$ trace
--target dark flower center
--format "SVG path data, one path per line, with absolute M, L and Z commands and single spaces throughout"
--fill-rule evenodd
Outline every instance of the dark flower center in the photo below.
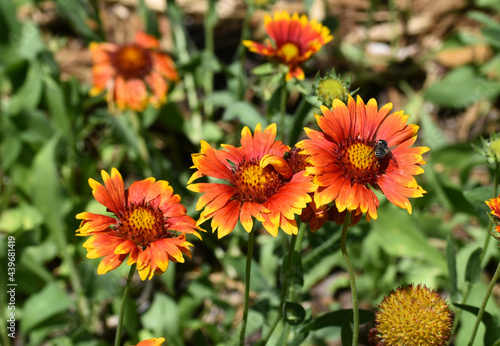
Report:
M 119 75 L 122 75 L 126 79 L 140 78 L 141 79 L 148 75 L 152 69 L 152 58 L 150 52 L 140 46 L 134 45 L 126 45 L 119 48 L 116 52 L 111 55 L 113 65 L 116 69 Z
M 148 247 L 151 242 L 167 237 L 164 217 L 162 211 L 145 204 L 141 205 L 131 205 L 119 218 L 120 225 L 119 230 L 121 236 L 125 239 L 130 240 L 144 248 Z
M 261 168 L 258 163 L 245 161 L 234 170 L 232 185 L 236 188 L 236 193 L 234 198 L 244 202 L 252 202 L 261 203 L 265 202 L 267 198 L 277 193 L 283 182 L 283 178 L 271 165 Z
M 356 183 L 364 185 L 376 185 L 379 176 L 384 173 L 388 163 L 388 158 L 378 159 L 375 155 L 374 146 L 369 144 L 367 141 L 357 139 L 353 141 L 349 140 L 343 141 L 339 146 L 336 155 L 343 174 L 348 179 L 350 179 L 351 183 Z

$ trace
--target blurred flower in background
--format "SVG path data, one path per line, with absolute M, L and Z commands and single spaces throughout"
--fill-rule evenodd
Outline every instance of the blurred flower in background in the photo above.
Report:
M 367 219 L 376 219 L 379 200 L 370 187 L 374 187 L 382 192 L 389 201 L 411 213 L 412 209 L 408 197 L 421 197 L 425 192 L 417 183 L 413 176 L 424 172 L 420 165 L 424 164 L 422 154 L 428 151 L 428 147 L 411 147 L 417 139 L 418 125 L 406 124 L 409 115 L 404 115 L 403 111 L 388 114 L 392 108 L 392 104 L 387 104 L 379 110 L 376 101 L 372 98 L 366 106 L 359 96 L 356 103 L 350 95 L 347 106 L 338 99 L 334 100 L 332 109 L 322 106 L 321 108 L 323 115 L 316 115 L 317 122 L 322 131 L 317 131 L 306 128 L 306 132 L 309 138 L 298 143 L 297 146 L 304 149 L 300 154 L 309 155 L 308 162 L 312 165 L 306 168 L 307 172 L 314 176 L 314 182 L 319 186 L 314 196 L 317 209 L 334 201 L 339 214 L 346 210 L 367 213 Z
M 218 237 L 220 238 L 230 233 L 234 228 L 239 220 L 247 232 L 251 232 L 253 225 L 253 217 L 262 223 L 266 230 L 276 238 L 279 227 L 288 234 L 297 234 L 297 227 L 295 215 L 299 215 L 311 199 L 309 193 L 314 192 L 316 188 L 309 177 L 305 176 L 303 171 L 294 173 L 283 156 L 290 149 L 280 141 L 275 141 L 277 128 L 275 123 L 263 130 L 258 123 L 253 136 L 248 127 L 243 128 L 241 136 L 241 148 L 222 144 L 223 150 L 215 150 L 205 141 L 201 141 L 201 153 L 193 154 L 193 168 L 198 169 L 191 177 L 188 184 L 201 177 L 207 176 L 225 180 L 221 183 L 201 183 L 188 185 L 188 189 L 195 192 L 204 193 L 197 202 L 196 210 L 203 210 L 198 221 L 198 226 L 212 217 L 211 227 L 214 233 L 218 228 Z
M 177 262 L 184 262 L 183 254 L 191 257 L 189 246 L 193 245 L 186 241 L 186 234 L 193 234 L 201 239 L 196 231 L 197 227 L 194 220 L 186 214 L 186 208 L 180 203 L 180 195 L 174 195 L 172 187 L 165 181 L 150 178 L 132 183 L 129 189 L 125 190 L 121 174 L 114 167 L 109 175 L 106 171 L 101 172 L 104 185 L 92 179 L 88 179 L 95 199 L 109 211 L 115 214 L 116 218 L 109 216 L 86 212 L 78 214 L 75 218 L 83 220 L 76 235 L 81 236 L 91 236 L 83 245 L 87 250 L 87 258 L 94 258 L 104 257 L 98 267 L 98 274 L 104 274 L 118 267 L 129 254 L 127 265 L 137 264 L 137 269 L 142 280 L 151 279 L 155 273 L 160 274 L 166 271 L 170 261 Z
M 408 285 L 410 286 L 400 287 L 389 295 L 383 299 L 376 314 L 375 323 L 375 328 L 371 329 L 369 334 L 371 343 L 378 346 L 388 346 L 405 345 L 410 346 L 424 345 L 443 346 L 448 344 L 452 334 L 452 313 L 444 299 L 437 293 L 424 286 L 418 285 Z
M 111 108 L 116 107 L 120 110 L 130 109 L 136 111 L 143 111 L 149 104 L 157 108 L 166 102 L 169 85 L 168 83 L 179 79 L 173 60 L 166 54 L 159 50 L 159 41 L 154 37 L 142 32 L 138 32 L 133 43 L 122 45 L 111 43 L 100 43 L 92 42 L 90 46 L 93 62 L 93 87 L 90 92 L 92 97 L 106 91 L 106 99 Z
M 165 339 L 163 338 L 153 338 L 151 339 L 144 340 L 135 345 L 136 346 L 158 346 L 162 345 L 165 341 Z M 132 346 L 134 346 L 133 344 Z
M 273 17 L 266 13 L 264 23 L 267 33 L 272 40 L 272 42 L 268 39 L 262 44 L 248 40 L 244 40 L 243 43 L 249 50 L 258 54 L 270 57 L 285 65 L 289 68 L 286 78 L 287 81 L 293 78 L 301 79 L 305 78 L 303 70 L 299 65 L 310 58 L 313 54 L 319 51 L 322 47 L 333 39 L 329 29 L 314 19 L 310 21 L 306 15 L 299 16 L 296 12 L 291 16 L 287 11 L 275 12 Z

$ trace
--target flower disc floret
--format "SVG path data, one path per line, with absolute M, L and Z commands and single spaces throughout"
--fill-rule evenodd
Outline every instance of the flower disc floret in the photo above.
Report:
M 451 338 L 452 324 L 452 314 L 446 302 L 435 292 L 424 286 L 409 285 L 409 286 L 399 288 L 383 299 L 376 314 L 375 323 L 375 328 L 370 331 L 370 339 L 373 345 L 396 346 L 402 345 L 411 346 L 427 345 L 434 346 L 446 346 Z
M 192 256 L 189 248 L 193 245 L 186 241 L 186 234 L 193 234 L 200 237 L 196 230 L 201 230 L 190 216 L 186 215 L 186 209 L 180 202 L 180 195 L 174 195 L 172 187 L 165 181 L 150 178 L 134 182 L 126 191 L 121 174 L 114 167 L 110 175 L 102 170 L 103 185 L 92 179 L 88 179 L 95 199 L 113 213 L 115 217 L 86 212 L 78 214 L 75 218 L 83 220 L 75 235 L 82 236 L 90 236 L 83 245 L 87 250 L 87 258 L 94 258 L 104 257 L 98 268 L 98 274 L 104 274 L 118 267 L 129 256 L 127 264 L 137 263 L 137 269 L 142 280 L 151 279 L 154 274 L 160 274 L 167 270 L 169 261 L 178 262 L 184 262 L 183 255 Z
M 219 238 L 231 233 L 239 220 L 248 233 L 253 229 L 253 218 L 261 222 L 266 230 L 275 237 L 279 228 L 289 234 L 297 234 L 297 227 L 295 219 L 311 200 L 309 193 L 314 192 L 316 188 L 309 177 L 304 175 L 304 171 L 294 172 L 284 158 L 285 153 L 290 149 L 279 141 L 275 141 L 276 131 L 276 123 L 263 130 L 259 123 L 255 129 L 253 137 L 248 127 L 242 129 L 241 146 L 222 145 L 223 150 L 216 150 L 203 140 L 201 144 L 201 152 L 192 155 L 194 166 L 197 170 L 193 174 L 188 183 L 188 189 L 204 194 L 198 200 L 196 210 L 203 210 L 197 223 L 199 225 L 211 218 L 212 231 L 217 232 Z M 202 183 L 192 184 L 196 179 L 206 176 L 222 179 L 222 183 Z

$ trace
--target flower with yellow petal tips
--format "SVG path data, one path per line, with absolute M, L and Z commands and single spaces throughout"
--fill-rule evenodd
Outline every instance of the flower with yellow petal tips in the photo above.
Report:
M 121 174 L 114 167 L 109 175 L 106 171 L 101 172 L 104 185 L 92 179 L 88 179 L 95 199 L 113 213 L 115 217 L 87 212 L 77 213 L 76 218 L 82 220 L 76 235 L 81 236 L 90 236 L 83 245 L 87 250 L 87 258 L 103 258 L 98 268 L 98 274 L 104 274 L 119 267 L 128 255 L 127 265 L 137 264 L 137 269 L 142 280 L 151 279 L 155 273 L 160 274 L 166 271 L 170 261 L 177 262 L 184 262 L 184 254 L 191 258 L 191 253 L 189 247 L 193 245 L 186 241 L 186 234 L 193 234 L 201 239 L 196 230 L 201 230 L 190 216 L 186 215 L 186 208 L 181 204 L 179 195 L 174 195 L 172 187 L 166 181 L 150 178 L 132 183 L 130 187 L 125 190 Z
M 270 57 L 287 66 L 290 68 L 285 80 L 288 80 L 293 78 L 304 79 L 304 73 L 300 65 L 333 39 L 329 29 L 314 19 L 310 21 L 306 15 L 299 16 L 296 12 L 291 16 L 287 11 L 283 11 L 274 13 L 274 18 L 266 14 L 264 22 L 265 28 L 272 42 L 268 39 L 262 44 L 247 40 L 242 42 L 249 50 L 258 54 Z
M 199 198 L 196 209 L 203 210 L 197 223 L 199 225 L 210 218 L 213 232 L 217 231 L 220 238 L 230 233 L 234 228 L 239 220 L 247 232 L 251 232 L 253 225 L 253 218 L 261 221 L 265 229 L 275 237 L 279 228 L 288 234 L 297 234 L 298 229 L 295 219 L 311 199 L 308 193 L 313 192 L 316 188 L 309 177 L 305 176 L 303 171 L 294 173 L 283 156 L 290 149 L 280 141 L 275 141 L 277 126 L 273 124 L 264 129 L 258 123 L 253 135 L 248 127 L 243 128 L 241 136 L 241 148 L 222 144 L 223 150 L 217 150 L 213 148 L 205 141 L 201 141 L 201 152 L 192 155 L 194 166 L 197 170 L 190 179 L 187 188 L 192 191 L 205 194 Z M 195 180 L 204 176 L 208 176 L 222 180 L 222 183 L 204 183 L 190 184 Z
M 499 197 L 490 199 L 489 201 L 486 201 L 486 203 L 491 210 L 491 212 L 490 213 L 494 223 L 496 225 L 495 230 L 500 233 L 500 195 Z
M 332 109 L 321 107 L 323 115 L 316 115 L 316 119 L 321 131 L 316 131 L 306 128 L 306 133 L 309 138 L 298 143 L 297 146 L 304 149 L 300 154 L 309 155 L 308 161 L 311 165 L 306 171 L 314 177 L 314 182 L 319 186 L 314 196 L 314 200 L 317 209 L 334 201 L 338 212 L 359 210 L 363 213 L 367 213 L 367 219 L 376 219 L 379 200 L 371 188 L 379 189 L 389 201 L 411 213 L 412 209 L 408 197 L 421 197 L 425 192 L 417 183 L 414 176 L 424 172 L 420 166 L 425 163 L 421 155 L 430 149 L 426 147 L 412 147 L 417 137 L 418 125 L 406 124 L 409 116 L 400 111 L 389 114 L 392 108 L 390 103 L 379 109 L 375 100 L 371 99 L 366 106 L 359 95 L 356 102 L 349 96 L 348 105 L 337 99 L 333 101 Z M 377 143 L 383 143 L 385 140 L 385 151 L 377 148 Z
M 93 79 L 93 87 L 89 94 L 94 96 L 106 91 L 108 104 L 112 107 L 116 106 L 120 110 L 131 109 L 137 111 L 142 111 L 150 104 L 157 108 L 166 102 L 169 83 L 178 80 L 178 75 L 173 62 L 169 56 L 159 50 L 159 41 L 154 37 L 142 32 L 138 32 L 133 43 L 122 45 L 111 43 L 101 43 L 91 42 L 90 47 L 94 65 L 92 69 Z
M 375 327 L 369 332 L 369 338 L 372 345 L 381 346 L 397 346 L 401 345 L 412 346 L 426 345 L 433 346 L 441 346 L 448 345 L 452 332 L 452 313 L 444 299 L 438 294 L 424 286 L 409 285 L 409 286 L 399 288 L 383 299 L 376 314 L 375 323 Z
M 136 346 L 161 346 L 165 341 L 165 339 L 163 338 L 154 338 L 150 339 L 144 340 L 135 345 Z M 134 346 L 133 344 L 132 346 Z

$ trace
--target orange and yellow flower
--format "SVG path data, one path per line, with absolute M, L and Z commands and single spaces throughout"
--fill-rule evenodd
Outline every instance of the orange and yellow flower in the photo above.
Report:
M 177 81 L 178 76 L 174 63 L 170 57 L 159 50 L 159 41 L 154 37 L 142 32 L 138 32 L 133 43 L 122 45 L 111 43 L 101 43 L 91 42 L 90 47 L 94 65 L 92 69 L 93 77 L 93 87 L 90 92 L 93 97 L 107 90 L 106 98 L 111 108 L 115 106 L 120 110 L 129 109 L 142 112 L 149 104 L 157 108 L 166 102 L 169 82 Z
M 304 79 L 304 73 L 300 65 L 333 39 L 329 29 L 314 19 L 310 21 L 306 15 L 299 16 L 296 12 L 291 16 L 287 11 L 275 12 L 273 19 L 269 14 L 266 14 L 264 22 L 265 28 L 272 42 L 268 39 L 262 44 L 247 40 L 241 42 L 251 51 L 266 56 L 270 57 L 285 65 L 289 68 L 286 78 L 287 81 L 293 78 Z
M 217 231 L 220 238 L 230 233 L 234 228 L 239 220 L 248 233 L 253 229 L 253 218 L 261 222 L 266 230 L 273 236 L 277 236 L 279 227 L 288 234 L 297 234 L 297 225 L 295 219 L 312 199 L 308 194 L 315 191 L 316 187 L 312 182 L 310 177 L 304 175 L 304 171 L 294 173 L 284 157 L 289 148 L 280 141 L 275 141 L 277 126 L 273 124 L 264 129 L 258 123 L 253 135 L 248 127 L 243 128 L 241 136 L 241 147 L 236 147 L 229 145 L 222 145 L 223 150 L 217 150 L 213 148 L 205 141 L 201 141 L 201 152 L 192 155 L 194 166 L 197 170 L 191 177 L 188 183 L 188 190 L 205 194 L 199 198 L 196 209 L 203 210 L 197 223 L 199 225 L 210 218 L 213 232 Z M 190 184 L 195 180 L 204 176 L 222 179 L 223 183 L 204 183 Z
M 163 338 L 154 338 L 150 339 L 144 340 L 135 345 L 136 346 L 161 346 L 165 341 L 165 339 Z M 132 346 L 134 346 L 133 344 Z
M 106 171 L 101 172 L 104 185 L 90 178 L 89 182 L 95 199 L 113 213 L 115 217 L 87 212 L 78 213 L 75 218 L 83 220 L 75 235 L 82 236 L 91 236 L 83 245 L 87 250 L 87 258 L 95 258 L 104 257 L 98 267 L 97 274 L 104 274 L 117 268 L 129 254 L 127 265 L 137 264 L 137 269 L 142 280 L 151 279 L 155 273 L 160 274 L 166 271 L 170 261 L 177 262 L 184 262 L 183 254 L 192 257 L 189 247 L 193 245 L 186 241 L 186 234 L 193 234 L 201 239 L 196 230 L 201 230 L 190 216 L 186 215 L 186 209 L 180 202 L 180 195 L 173 195 L 173 189 L 166 181 L 150 178 L 132 183 L 129 188 L 125 190 L 122 177 L 118 170 L 113 168 L 110 176 Z
M 491 210 L 490 214 L 493 220 L 496 225 L 495 230 L 500 233 L 500 195 L 499 197 L 490 199 L 489 201 L 486 201 L 486 203 Z
M 425 163 L 421 155 L 430 149 L 426 147 L 412 147 L 417 138 L 418 126 L 407 122 L 409 116 L 400 111 L 389 114 L 392 109 L 392 104 L 387 104 L 379 110 L 376 101 L 372 98 L 366 106 L 358 95 L 357 102 L 350 96 L 347 105 L 337 99 L 333 102 L 332 109 L 321 107 L 323 115 L 316 115 L 316 119 L 321 131 L 316 131 L 306 128 L 306 132 L 309 138 L 296 144 L 304 149 L 301 154 L 309 155 L 308 161 L 311 165 L 306 171 L 314 177 L 314 182 L 319 186 L 314 196 L 314 200 L 317 209 L 334 201 L 339 213 L 346 211 L 360 211 L 367 214 L 367 220 L 376 219 L 379 200 L 371 188 L 379 189 L 389 201 L 411 213 L 412 209 L 408 197 L 421 197 L 425 192 L 417 183 L 414 176 L 424 172 L 420 166 Z M 389 151 L 379 152 L 376 145 L 381 140 L 385 140 Z

